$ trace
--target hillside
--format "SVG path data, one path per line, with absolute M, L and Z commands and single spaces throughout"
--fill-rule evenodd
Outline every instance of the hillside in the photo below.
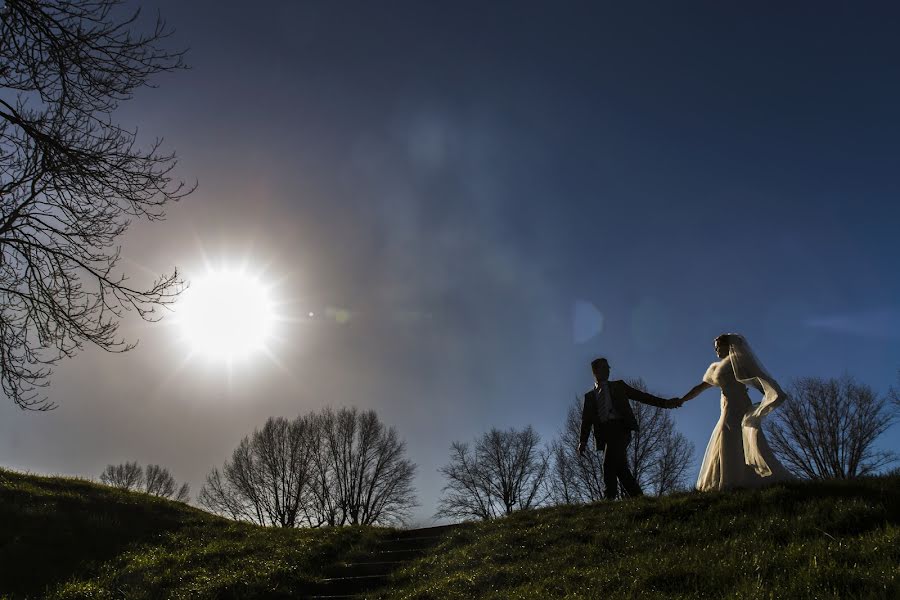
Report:
M 586 506 L 543 509 L 448 531 L 433 547 L 412 553 L 412 562 L 397 572 L 381 598 L 536 598 L 900 598 L 900 477 L 845 482 L 802 484 L 726 494 L 689 494 Z M 229 522 L 188 506 L 73 479 L 32 476 L 0 470 L 0 598 L 249 598 L 300 597 L 312 590 L 324 590 L 321 581 L 336 575 L 335 567 L 391 543 L 392 530 L 373 528 L 279 530 Z
M 109 598 L 244 598 L 295 597 L 323 576 L 337 558 L 384 535 L 386 530 L 356 527 L 310 530 L 271 529 L 227 521 L 186 505 L 131 492 L 125 492 L 78 479 L 36 476 L 0 470 L 0 598 L 104 599 Z
M 476 597 L 500 600 L 556 598 L 771 598 L 800 599 L 900 598 L 900 477 L 856 481 L 800 484 L 755 491 L 691 494 L 534 511 L 456 531 L 431 555 L 395 575 L 391 591 L 384 599 L 464 599 Z

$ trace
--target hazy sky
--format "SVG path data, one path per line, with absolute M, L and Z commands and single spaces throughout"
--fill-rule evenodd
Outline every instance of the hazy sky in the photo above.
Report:
M 50 395 L 61 407 L 48 414 L 20 413 L 9 401 L 0 406 L 0 464 L 40 472 L 97 476 L 108 462 L 162 463 L 197 491 L 207 471 L 225 461 L 240 439 L 272 415 L 292 416 L 328 405 L 371 408 L 397 429 L 418 465 L 419 521 L 433 514 L 451 441 L 471 439 L 491 427 L 533 425 L 549 442 L 575 397 L 593 384 L 587 362 L 598 354 L 609 357 L 615 377 L 641 376 L 659 395 L 681 395 L 698 382 L 712 359 L 715 334 L 743 332 L 777 380 L 848 373 L 884 392 L 896 380 L 900 359 L 900 282 L 897 275 L 900 174 L 900 8 L 876 4 L 778 3 L 655 3 L 394 2 L 160 2 L 159 10 L 177 30 L 173 45 L 189 46 L 190 71 L 165 75 L 117 113 L 121 123 L 138 127 L 145 141 L 160 134 L 180 156 L 180 173 L 201 186 L 161 223 L 134 226 L 123 240 L 126 267 L 139 281 L 177 265 L 188 277 L 202 275 L 204 260 L 217 264 L 245 263 L 273 286 L 283 315 L 297 319 L 281 325 L 272 355 L 228 370 L 191 359 L 172 325 L 127 325 L 141 345 L 126 356 L 88 351 L 58 367 Z M 711 390 L 675 413 L 676 424 L 696 446 L 694 472 L 719 414 L 719 396 Z M 333 318 L 335 309 L 350 311 L 344 324 Z

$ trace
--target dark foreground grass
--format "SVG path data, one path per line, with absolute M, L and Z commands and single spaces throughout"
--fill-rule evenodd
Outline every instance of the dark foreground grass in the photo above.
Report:
M 33 476 L 0 470 L 0 598 L 101 599 L 202 598 L 260 598 L 297 597 L 340 557 L 386 533 L 376 528 L 292 529 L 269 529 L 227 521 L 186 505 L 123 491 L 76 479 Z
M 794 484 L 755 491 L 679 495 L 660 499 L 648 498 L 586 506 L 543 509 L 464 528 L 449 537 L 433 554 L 396 575 L 393 587 L 382 597 L 395 599 L 638 598 L 811 598 L 900 598 L 900 478 L 891 477 L 839 483 Z
M 460 528 L 430 555 L 397 574 L 383 598 L 423 599 L 666 598 L 900 598 L 900 477 L 797 485 L 723 494 L 692 494 L 524 512 L 505 519 Z M 387 529 L 367 528 L 304 530 L 269 529 L 229 522 L 188 506 L 73 479 L 40 477 L 0 470 L 0 598 L 99 599 L 302 597 L 309 584 L 324 576 L 333 564 L 389 533 Z

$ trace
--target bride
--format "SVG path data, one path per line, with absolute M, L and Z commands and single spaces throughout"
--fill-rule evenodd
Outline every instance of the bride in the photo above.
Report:
M 721 416 L 713 432 L 706 450 L 696 487 L 703 491 L 756 486 L 793 479 L 792 475 L 780 464 L 768 444 L 761 428 L 761 419 L 783 402 L 786 394 L 762 366 L 743 337 L 736 334 L 723 334 L 714 340 L 715 351 L 721 360 L 712 364 L 706 372 L 701 383 L 690 390 L 680 401 L 685 403 L 711 387 L 721 387 Z M 759 404 L 752 404 L 746 385 L 751 385 L 765 395 Z

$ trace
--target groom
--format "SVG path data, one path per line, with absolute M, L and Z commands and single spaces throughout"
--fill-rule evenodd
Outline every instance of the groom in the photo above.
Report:
M 680 405 L 680 399 L 674 398 L 666 400 L 633 388 L 622 381 L 609 381 L 610 367 L 606 358 L 597 358 L 590 363 L 595 379 L 595 388 L 585 394 L 578 451 L 579 456 L 583 455 L 590 433 L 593 427 L 597 451 L 605 447 L 603 471 L 606 499 L 613 500 L 618 496 L 617 480 L 621 483 L 624 490 L 630 497 L 644 495 L 628 466 L 626 450 L 631 438 L 631 431 L 638 431 L 638 423 L 627 399 L 662 408 L 674 408 Z

